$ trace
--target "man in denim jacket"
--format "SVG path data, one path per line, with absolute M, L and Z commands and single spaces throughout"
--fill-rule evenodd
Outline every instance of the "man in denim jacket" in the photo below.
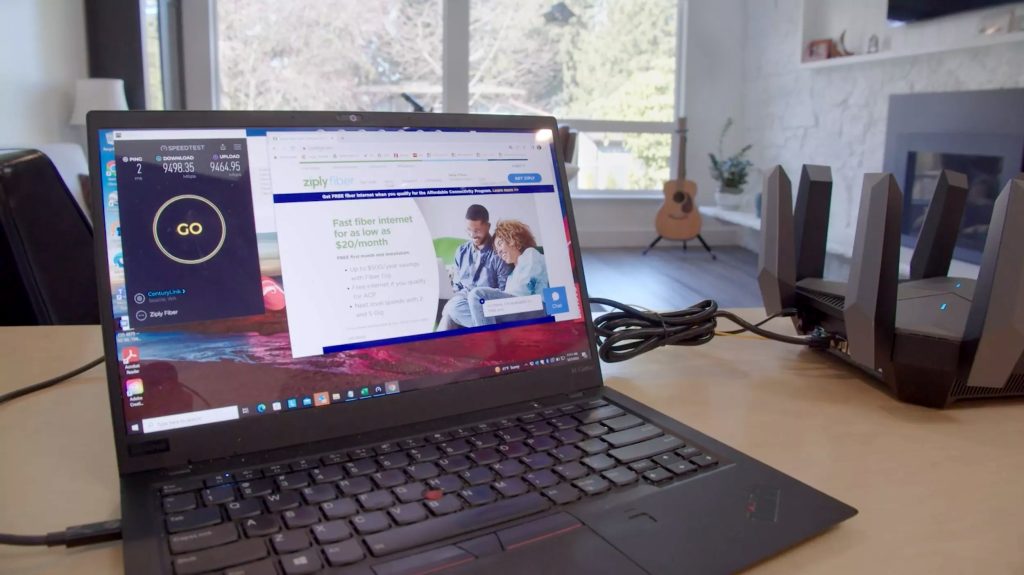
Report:
M 477 287 L 488 287 L 503 290 L 512 267 L 501 259 L 494 250 L 494 240 L 490 233 L 489 211 L 479 204 L 472 204 L 466 211 L 467 230 L 470 240 L 460 245 L 456 252 L 454 260 L 456 269 L 453 281 L 454 296 L 445 304 L 439 324 L 438 330 L 455 329 L 474 325 L 467 297 L 469 291 Z

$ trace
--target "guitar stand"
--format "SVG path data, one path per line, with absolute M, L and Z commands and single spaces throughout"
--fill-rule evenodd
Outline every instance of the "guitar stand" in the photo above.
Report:
M 713 260 L 717 260 L 717 256 L 699 233 L 696 237 L 704 248 L 710 255 Z M 641 254 L 645 255 L 661 241 L 663 237 L 659 235 Z M 683 248 L 686 252 L 688 248 L 687 244 L 688 240 L 683 240 Z

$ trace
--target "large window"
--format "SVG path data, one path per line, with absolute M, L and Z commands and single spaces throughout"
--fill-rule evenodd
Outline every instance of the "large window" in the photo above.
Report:
M 302 109 L 411 111 L 415 102 L 432 111 L 552 115 L 579 130 L 576 161 L 580 169 L 575 185 L 581 192 L 655 190 L 670 176 L 674 119 L 679 114 L 680 0 L 399 0 L 378 3 L 352 0 L 210 0 L 216 3 L 210 31 L 215 101 L 207 104 L 222 109 Z

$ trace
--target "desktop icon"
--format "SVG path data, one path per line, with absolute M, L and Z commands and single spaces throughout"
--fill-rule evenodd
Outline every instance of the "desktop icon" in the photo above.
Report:
M 380 385 L 376 385 L 373 389 L 373 393 L 375 396 L 378 395 L 382 395 L 385 393 L 384 386 Z
M 267 408 L 266 404 L 262 403 L 258 403 L 256 407 L 256 411 L 261 414 L 266 412 Z
M 360 395 L 362 398 L 369 397 L 370 393 L 370 389 L 367 387 L 362 387 L 360 391 Z
M 107 132 L 105 135 L 105 140 L 107 145 L 109 146 L 113 146 L 114 144 L 114 133 L 112 132 Z
M 287 408 L 290 409 L 294 409 L 298 407 L 298 403 L 296 398 L 291 398 L 287 399 Z
M 332 401 L 341 401 L 341 394 L 336 392 L 331 394 Z
M 311 407 L 313 404 L 313 400 L 310 396 L 306 396 L 302 398 L 302 407 Z
M 117 252 L 112 259 L 113 264 L 119 269 L 124 269 L 124 261 L 122 252 Z
M 116 162 L 113 159 L 105 163 L 105 177 L 115 177 L 116 171 Z
M 397 393 L 400 391 L 399 384 L 396 380 L 392 382 L 388 382 L 385 384 L 386 388 L 386 393 L 389 394 Z
M 110 236 L 116 238 L 121 238 L 121 228 L 119 220 L 115 220 L 110 227 Z
M 131 330 L 130 321 L 129 316 L 120 316 L 119 321 L 120 329 L 123 331 L 127 331 Z
M 279 411 L 283 408 L 281 402 L 276 401 L 272 403 L 272 409 L 275 411 Z
M 118 207 L 119 201 L 117 192 L 113 192 L 108 194 L 107 201 L 107 208 L 114 208 Z
M 139 362 L 140 358 L 139 349 L 133 346 L 129 346 L 122 349 L 121 354 L 122 363 L 127 364 L 125 365 Z
M 328 392 L 318 392 L 314 394 L 313 402 L 315 406 L 324 406 L 330 404 L 330 398 Z
M 124 287 L 121 287 L 116 289 L 115 296 L 115 300 L 120 302 L 126 300 L 126 291 Z
M 346 396 L 346 400 L 350 400 L 355 398 L 355 394 L 354 390 L 348 390 Z
M 244 415 L 248 415 L 250 411 L 249 407 L 242 407 L 241 410 L 241 414 Z
M 495 373 L 498 374 L 499 374 L 502 370 L 500 366 L 496 366 L 494 369 Z
M 129 398 L 143 395 L 144 390 L 143 381 L 141 378 L 132 378 L 126 380 L 126 394 Z
M 139 424 L 132 424 L 131 426 L 131 430 L 134 432 L 138 432 L 140 429 L 140 428 Z

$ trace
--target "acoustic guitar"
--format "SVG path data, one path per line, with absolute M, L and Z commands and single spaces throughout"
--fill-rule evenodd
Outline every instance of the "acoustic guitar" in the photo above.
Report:
M 702 222 L 695 200 L 697 187 L 694 182 L 686 179 L 686 118 L 680 118 L 677 132 L 680 134 L 680 143 L 676 179 L 664 182 L 663 191 L 665 197 L 663 205 L 659 208 L 655 220 L 655 226 L 658 236 L 673 240 L 688 240 L 696 238 L 700 234 Z

